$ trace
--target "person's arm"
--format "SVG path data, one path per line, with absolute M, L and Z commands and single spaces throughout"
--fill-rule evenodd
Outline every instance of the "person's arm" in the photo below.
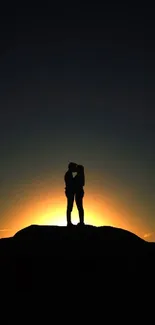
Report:
M 83 186 L 85 186 L 85 174 L 83 172 Z
M 85 174 L 83 177 L 83 186 L 85 186 Z
M 64 181 L 67 187 L 68 180 L 68 176 L 66 172 L 64 176 Z
M 82 166 L 83 170 L 83 177 L 82 182 L 83 180 L 83 186 L 85 186 L 85 179 L 84 166 Z

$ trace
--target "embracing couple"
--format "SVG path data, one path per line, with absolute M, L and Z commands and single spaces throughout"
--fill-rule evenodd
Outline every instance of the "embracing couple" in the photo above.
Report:
M 84 191 L 83 186 L 84 188 L 85 182 L 84 167 L 81 165 L 75 164 L 77 163 L 70 162 L 68 166 L 68 170 L 65 174 L 64 178 L 66 187 L 65 188 L 65 192 L 67 199 L 67 224 L 68 226 L 72 225 L 71 220 L 71 213 L 73 208 L 74 200 L 75 198 L 75 200 L 79 214 L 80 223 L 78 224 L 83 225 L 84 223 L 84 214 L 83 203 Z M 77 173 L 75 177 L 74 178 L 73 173 Z

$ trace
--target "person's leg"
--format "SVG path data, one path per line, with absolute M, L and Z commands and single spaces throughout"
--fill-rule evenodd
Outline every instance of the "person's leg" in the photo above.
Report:
M 73 207 L 74 199 L 74 195 L 70 194 L 72 195 L 67 196 L 67 225 L 71 225 L 71 214 Z
M 76 195 L 75 198 L 77 207 L 79 214 L 80 224 L 84 224 L 84 216 L 83 201 L 83 196 L 81 195 Z

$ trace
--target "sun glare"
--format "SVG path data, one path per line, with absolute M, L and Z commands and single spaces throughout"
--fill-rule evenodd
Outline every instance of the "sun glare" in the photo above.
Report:
M 37 201 L 33 200 L 28 205 L 25 209 L 24 213 L 19 211 L 19 216 L 18 221 L 16 218 L 16 228 L 20 229 L 27 226 L 31 224 L 48 225 L 52 225 L 65 226 L 67 225 L 66 216 L 66 199 L 63 194 L 55 193 L 53 196 L 53 193 L 48 193 L 48 195 L 42 195 L 42 199 Z M 93 225 L 95 226 L 112 225 L 113 221 L 117 219 L 115 215 L 113 218 L 113 213 L 103 201 L 98 199 L 98 200 L 94 199 L 91 195 L 87 195 L 84 199 L 84 207 L 85 215 L 84 220 L 85 224 Z M 79 223 L 79 217 L 77 208 L 75 202 L 71 216 L 72 222 L 75 225 Z M 21 220 L 21 213 L 24 216 Z
M 66 199 L 63 193 L 60 194 L 60 191 L 52 193 L 47 191 L 47 193 L 42 193 L 42 196 L 38 193 L 31 197 L 31 201 L 29 201 L 27 205 L 24 206 L 23 203 L 20 208 L 19 204 L 14 212 L 15 217 L 11 219 L 16 221 L 11 225 L 14 233 L 21 229 L 26 227 L 32 224 L 45 225 L 67 226 L 66 215 Z M 88 192 L 84 199 L 84 220 L 85 224 L 97 226 L 105 226 L 107 225 L 127 229 L 139 234 L 138 226 L 137 228 L 133 225 L 128 223 L 128 211 L 122 211 L 121 207 L 116 207 L 112 200 L 106 201 L 105 197 L 103 196 L 91 193 Z M 71 217 L 72 223 L 75 225 L 79 223 L 79 217 L 77 208 L 75 202 L 74 205 Z
M 39 224 L 56 225 L 61 226 L 65 226 L 67 225 L 66 216 L 66 202 L 62 202 L 58 205 L 59 204 L 54 205 L 45 211 L 39 215 L 37 219 Z M 109 220 L 108 216 L 103 217 L 103 215 L 102 211 L 98 207 L 94 208 L 87 204 L 85 204 L 85 224 L 89 224 L 93 225 L 100 226 L 104 224 L 108 224 Z M 75 225 L 79 223 L 79 217 L 77 208 L 75 204 L 74 205 L 73 210 L 71 215 L 72 223 Z

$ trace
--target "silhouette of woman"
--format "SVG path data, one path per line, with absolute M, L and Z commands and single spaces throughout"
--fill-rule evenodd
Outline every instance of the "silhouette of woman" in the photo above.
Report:
M 84 167 L 81 165 L 77 165 L 76 172 L 77 170 L 77 174 L 74 178 L 75 197 L 75 199 L 77 207 L 79 214 L 80 224 L 83 225 L 84 223 L 84 213 L 83 204 L 84 190 L 83 188 L 85 184 L 85 180 Z

